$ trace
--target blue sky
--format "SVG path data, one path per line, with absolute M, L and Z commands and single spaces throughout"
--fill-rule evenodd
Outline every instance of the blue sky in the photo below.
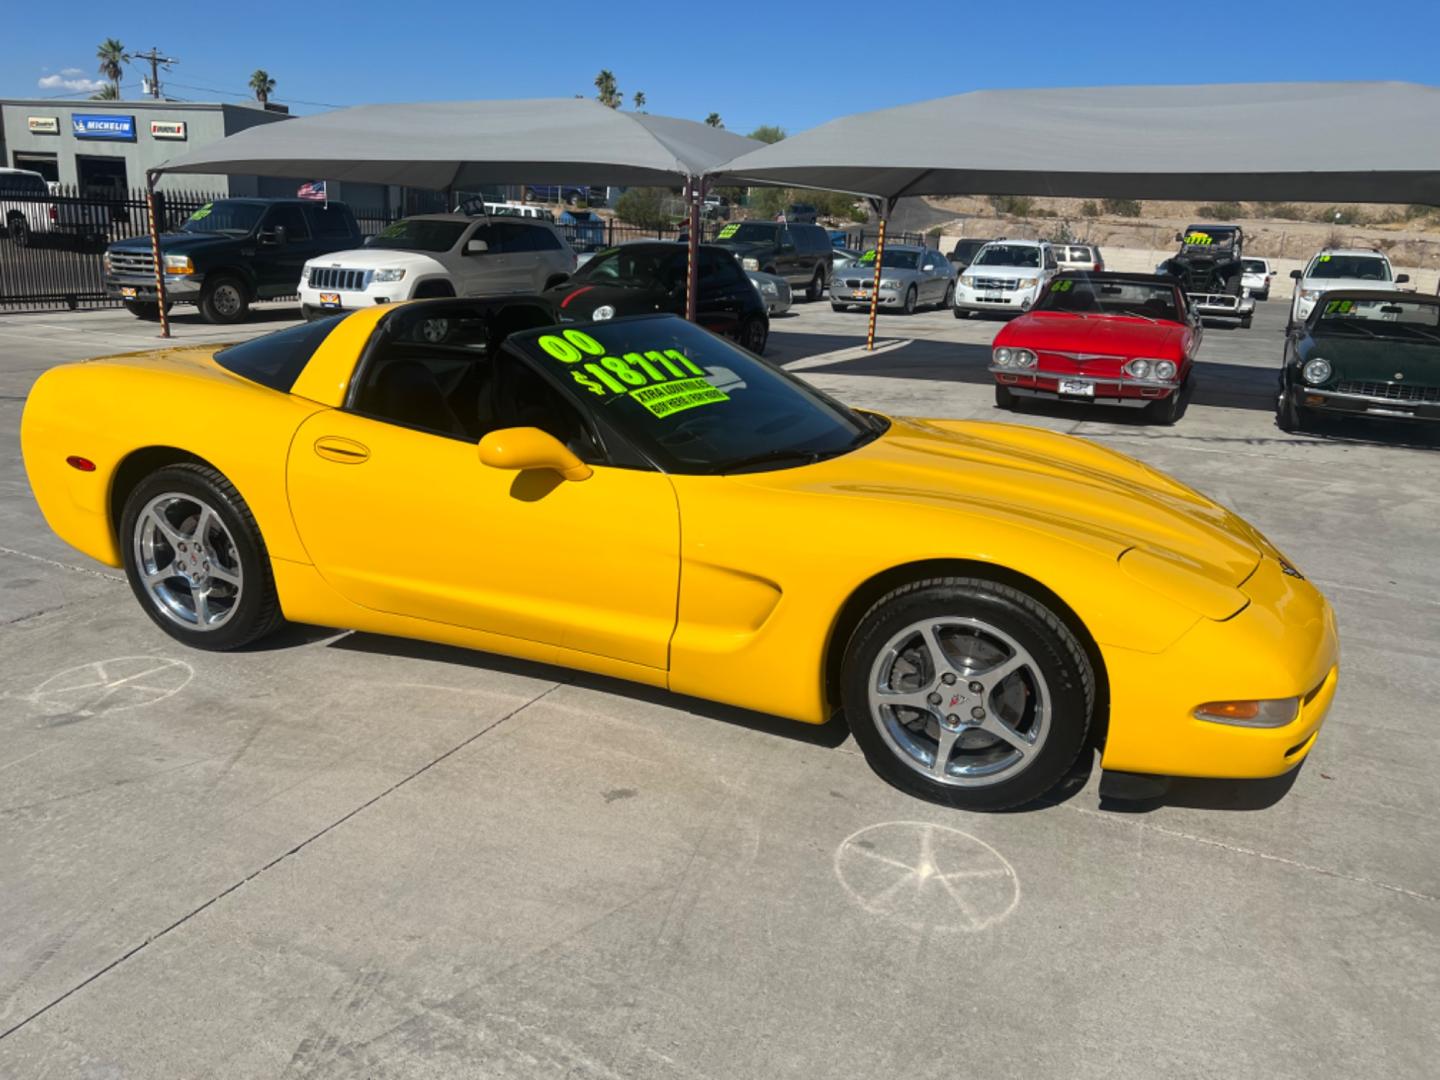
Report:
M 384 101 L 592 95 L 596 71 L 611 68 L 626 95 L 643 89 L 648 111 L 697 119 L 717 110 L 732 131 L 773 122 L 793 133 L 843 114 L 982 88 L 1130 83 L 1391 79 L 1440 84 L 1440 0 L 1387 0 L 1366 5 L 1336 0 L 1234 0 L 1219 6 L 1181 0 L 1033 0 L 1029 3 L 926 2 L 845 4 L 651 3 L 628 0 L 584 3 L 368 3 L 118 4 L 110 3 L 10 4 L 0 48 L 0 97 L 49 97 L 97 77 L 95 47 L 105 36 L 117 36 L 132 52 L 155 46 L 182 61 L 169 76 L 168 92 L 192 100 L 236 100 L 256 67 L 265 67 L 278 82 L 275 99 L 312 113 L 322 104 L 348 105 Z M 126 76 L 139 96 L 139 67 Z

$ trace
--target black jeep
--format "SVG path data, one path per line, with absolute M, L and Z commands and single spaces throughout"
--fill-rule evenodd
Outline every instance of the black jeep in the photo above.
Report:
M 1175 237 L 1181 249 L 1158 268 L 1158 272 L 1175 278 L 1191 301 L 1192 306 L 1202 317 L 1239 319 L 1242 326 L 1250 326 L 1255 300 L 1245 295 L 1243 288 L 1243 230 L 1237 225 L 1198 225 L 1190 226 Z

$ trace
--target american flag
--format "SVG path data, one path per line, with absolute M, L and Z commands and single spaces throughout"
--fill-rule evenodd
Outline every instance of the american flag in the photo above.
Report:
M 308 182 L 301 185 L 297 192 L 297 197 L 319 201 L 327 200 L 326 182 L 322 181 Z

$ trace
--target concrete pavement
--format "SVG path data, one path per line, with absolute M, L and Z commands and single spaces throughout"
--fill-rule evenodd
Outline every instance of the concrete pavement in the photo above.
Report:
M 1005 816 L 949 812 L 894 792 L 873 776 L 847 736 L 571 672 L 422 644 L 297 626 L 250 652 L 187 652 L 148 623 L 118 573 L 68 550 L 40 521 L 19 463 L 16 429 L 28 385 L 51 363 L 155 344 L 154 329 L 119 311 L 0 317 L 0 818 L 0 1077 L 878 1077 L 1431 1076 L 1440 1046 L 1440 801 L 1433 702 L 1440 696 L 1440 511 L 1434 442 L 1403 428 L 1343 427 L 1323 437 L 1282 435 L 1272 423 L 1284 304 L 1269 304 L 1250 331 L 1208 330 L 1195 403 L 1174 429 L 1083 408 L 1034 408 L 1011 418 L 995 412 L 984 367 L 997 322 L 955 321 L 947 312 L 880 318 L 883 352 L 863 354 L 864 316 L 806 304 L 774 325 L 771 355 L 850 403 L 899 413 L 1011 419 L 1081 434 L 1140 457 L 1233 506 L 1265 531 L 1333 600 L 1341 622 L 1345 669 L 1332 715 L 1308 764 L 1286 784 L 1179 784 L 1162 804 L 1099 805 L 1098 771 L 1080 772 L 1058 804 Z M 182 316 L 179 341 L 235 338 Z M 278 307 L 242 335 L 287 324 L 295 309 Z

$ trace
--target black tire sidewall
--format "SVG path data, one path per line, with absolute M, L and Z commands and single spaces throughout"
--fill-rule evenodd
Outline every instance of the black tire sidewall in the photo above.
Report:
M 1043 616 L 1044 607 L 1010 587 L 978 579 L 949 578 L 917 583 L 897 590 L 883 598 L 864 616 L 847 646 L 842 674 L 842 702 L 850 729 L 873 769 L 885 780 L 904 792 L 944 805 L 971 810 L 1003 810 L 1033 802 L 1054 788 L 1070 770 L 1087 742 L 1094 699 L 1094 680 L 1077 640 L 1053 615 Z M 1042 748 L 1025 771 L 989 787 L 949 787 L 929 780 L 903 762 L 885 742 L 870 711 L 867 690 L 871 668 L 879 651 L 896 632 L 925 617 L 974 616 L 1004 631 L 1028 650 L 1042 670 L 1051 698 L 1050 730 Z
M 824 274 L 822 269 L 817 268 L 808 288 L 807 289 L 807 300 L 811 302 L 819 301 L 823 297 L 825 286 Z
M 159 628 L 178 641 L 195 648 L 222 652 L 245 645 L 274 628 L 277 606 L 269 558 L 257 526 L 238 492 L 232 497 L 216 483 L 211 470 L 189 466 L 168 466 L 143 479 L 127 497 L 121 516 L 119 536 L 126 577 L 143 610 Z M 134 531 L 141 511 L 153 497 L 168 492 L 190 495 L 205 502 L 220 516 L 234 541 L 242 572 L 242 594 L 238 610 L 224 626 L 212 631 L 194 631 L 180 625 L 162 613 L 141 580 L 134 551 Z
M 912 284 L 906 291 L 904 305 L 904 312 L 907 314 L 913 314 L 918 306 L 918 289 Z
M 242 322 L 249 316 L 249 303 L 247 290 L 243 281 L 232 274 L 223 274 L 206 280 L 203 288 L 199 306 L 203 316 L 209 323 L 219 325 L 230 325 Z M 231 316 L 217 310 L 213 302 L 214 293 L 222 286 L 227 284 L 234 286 L 240 297 L 239 309 Z

